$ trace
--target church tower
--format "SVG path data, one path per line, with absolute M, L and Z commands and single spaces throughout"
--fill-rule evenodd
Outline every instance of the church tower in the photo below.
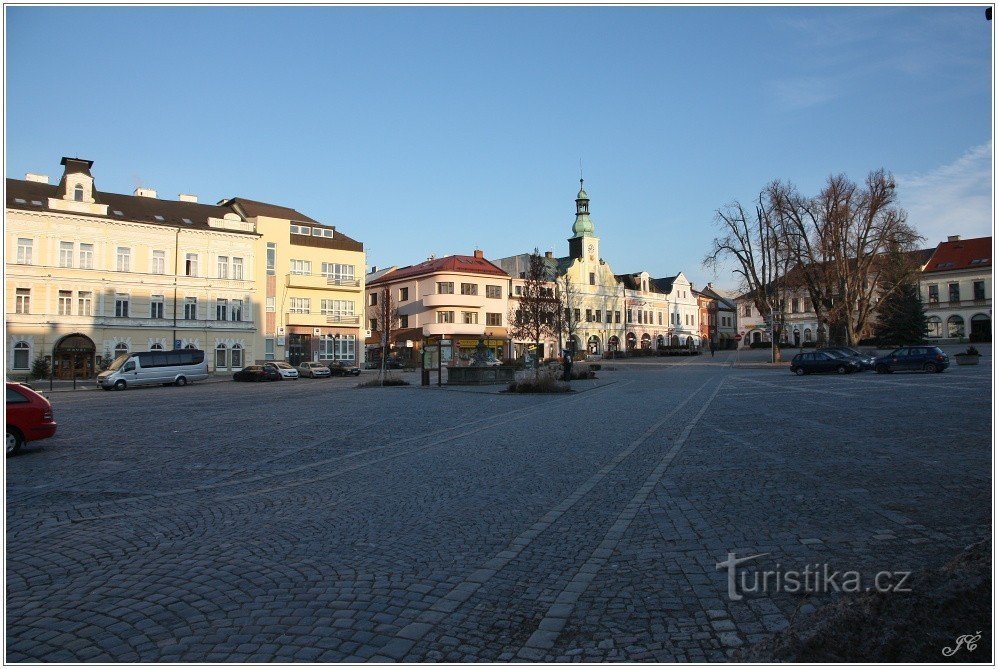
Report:
M 589 197 L 584 188 L 584 180 L 580 178 L 580 189 L 576 198 L 576 217 L 572 228 L 573 236 L 568 239 L 569 245 L 569 256 L 574 259 L 581 259 L 587 262 L 594 263 L 599 261 L 599 238 L 595 236 L 594 226 L 589 214 Z

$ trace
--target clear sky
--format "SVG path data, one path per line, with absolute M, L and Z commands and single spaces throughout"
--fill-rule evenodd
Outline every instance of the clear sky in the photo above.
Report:
M 780 177 L 814 193 L 829 174 L 843 172 L 859 181 L 882 166 L 897 175 L 903 204 L 930 247 L 950 234 L 987 235 L 992 229 L 992 24 L 978 6 L 858 8 L 609 7 L 255 8 L 110 8 L 10 7 L 6 9 L 6 175 L 21 179 L 29 170 L 59 178 L 63 154 L 91 159 L 98 189 L 129 194 L 137 184 L 157 189 L 162 198 L 194 192 L 204 203 L 237 196 L 289 205 L 366 243 L 369 265 L 412 264 L 432 254 L 469 253 L 477 246 L 494 258 L 539 248 L 566 255 L 581 159 L 602 254 L 617 273 L 647 270 L 658 277 L 682 270 L 697 286 L 712 278 L 721 287 L 734 287 L 731 276 L 714 276 L 699 265 L 714 233 L 713 211 L 733 199 L 749 200 L 769 181 Z

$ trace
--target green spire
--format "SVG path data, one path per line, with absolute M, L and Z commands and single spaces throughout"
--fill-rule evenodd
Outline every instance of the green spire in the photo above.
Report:
M 576 218 L 572 228 L 573 232 L 573 237 L 583 237 L 594 236 L 594 225 L 589 216 L 589 197 L 584 188 L 584 180 L 580 177 L 580 189 L 576 198 Z

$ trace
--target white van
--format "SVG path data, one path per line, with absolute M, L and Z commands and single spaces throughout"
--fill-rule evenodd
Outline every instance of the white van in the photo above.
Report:
M 105 390 L 123 390 L 129 386 L 174 384 L 182 387 L 189 382 L 208 379 L 208 367 L 204 351 L 193 349 L 182 349 L 169 351 L 154 351 L 120 355 L 114 360 L 106 371 L 100 373 L 97 378 L 98 385 Z

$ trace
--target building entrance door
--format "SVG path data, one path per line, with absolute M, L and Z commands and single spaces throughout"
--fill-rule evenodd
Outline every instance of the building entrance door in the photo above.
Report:
M 95 361 L 95 345 L 89 337 L 81 334 L 75 334 L 62 338 L 53 350 L 53 374 L 55 378 L 64 379 L 88 379 L 94 377 Z
M 297 366 L 302 362 L 311 361 L 311 339 L 310 335 L 304 334 L 290 334 L 288 346 L 288 362 L 293 366 Z

